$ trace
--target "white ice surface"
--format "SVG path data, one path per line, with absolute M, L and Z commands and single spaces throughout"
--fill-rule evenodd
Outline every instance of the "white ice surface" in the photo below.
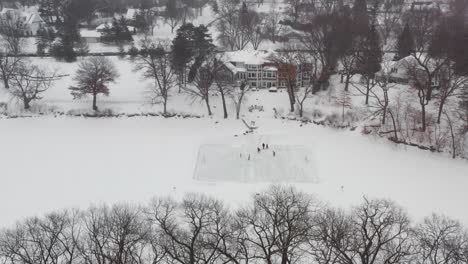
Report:
M 0 125 L 0 227 L 11 226 L 16 220 L 62 208 L 78 207 L 85 208 L 93 203 L 114 203 L 119 201 L 145 203 L 153 196 L 172 195 L 179 197 L 185 192 L 196 191 L 206 193 L 220 198 L 233 206 L 245 201 L 253 194 L 265 188 L 269 183 L 250 183 L 226 181 L 195 181 L 193 177 L 199 148 L 208 143 L 242 134 L 246 130 L 241 121 L 208 119 L 121 118 L 105 119 L 55 118 L 38 118 L 1 120 Z M 300 126 L 297 122 L 266 119 L 257 119 L 258 130 L 257 135 L 268 135 L 273 145 L 303 146 L 313 152 L 313 172 L 320 181 L 308 183 L 291 183 L 333 205 L 348 206 L 361 202 L 363 196 L 390 198 L 405 207 L 413 218 L 418 220 L 434 211 L 448 215 L 468 225 L 468 212 L 465 207 L 468 196 L 468 167 L 466 161 L 451 159 L 425 151 L 393 145 L 383 140 L 377 140 L 347 131 L 337 131 L 313 125 Z

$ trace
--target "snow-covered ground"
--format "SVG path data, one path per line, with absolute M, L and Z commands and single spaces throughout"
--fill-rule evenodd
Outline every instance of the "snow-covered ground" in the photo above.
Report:
M 318 182 L 317 174 L 315 170 L 315 159 L 311 150 L 301 145 L 297 146 L 288 145 L 286 139 L 286 144 L 283 144 L 282 140 L 276 136 L 272 138 L 268 135 L 262 135 L 242 134 L 231 137 L 215 140 L 218 144 L 207 144 L 200 147 L 194 174 L 194 178 L 198 180 L 218 182 L 220 181 L 241 182 Z
M 241 138 L 246 129 L 242 121 L 211 118 L 192 119 L 134 118 L 91 119 L 59 117 L 43 117 L 39 118 L 0 120 L 0 164 L 1 170 L 0 213 L 0 227 L 9 226 L 23 217 L 40 214 L 61 208 L 82 207 L 103 202 L 113 203 L 119 201 L 145 203 L 153 196 L 166 195 L 180 196 L 186 192 L 196 191 L 216 196 L 235 206 L 271 183 L 265 182 L 250 183 L 226 181 L 200 181 L 193 179 L 198 153 L 201 146 L 230 138 Z M 454 160 L 425 151 L 393 145 L 383 140 L 364 137 L 357 132 L 338 131 L 313 125 L 301 125 L 297 122 L 264 118 L 256 118 L 252 115 L 250 120 L 255 120 L 258 127 L 255 137 L 267 136 L 271 145 L 301 146 L 310 151 L 312 165 L 309 174 L 320 181 L 306 183 L 302 182 L 290 183 L 334 205 L 347 206 L 360 202 L 363 196 L 391 198 L 408 209 L 411 216 L 418 220 L 434 211 L 448 215 L 468 225 L 468 214 L 464 207 L 468 197 L 468 168 L 466 161 Z M 256 144 L 249 149 L 256 153 Z

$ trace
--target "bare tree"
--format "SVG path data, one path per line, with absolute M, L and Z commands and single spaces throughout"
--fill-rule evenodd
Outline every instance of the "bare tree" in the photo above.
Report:
M 109 212 L 109 208 L 105 205 L 100 207 L 91 207 L 83 214 L 83 235 L 78 244 L 78 251 L 80 256 L 84 261 L 86 263 L 91 263 L 104 264 L 111 261 L 107 251 L 110 243 L 110 234 L 109 236 L 110 229 L 108 224 Z
M 281 14 L 278 10 L 276 0 L 271 4 L 271 5 L 269 14 L 265 20 L 265 28 L 266 34 L 270 40 L 275 44 L 278 38 L 278 37 L 281 33 L 283 31 L 283 27 L 280 23 L 281 18 Z
M 302 119 L 304 110 L 304 104 L 313 94 L 314 90 L 314 86 L 316 83 L 319 76 L 319 70 L 320 68 L 319 63 L 320 62 L 313 58 L 309 60 L 306 59 L 306 57 L 300 56 L 298 67 L 300 67 L 298 73 L 303 75 L 303 79 L 308 79 L 295 93 L 296 100 L 295 100 L 298 106 L 299 110 L 299 115 Z
M 435 96 L 439 104 L 438 108 L 438 112 L 437 123 L 440 124 L 442 115 L 444 111 L 444 107 L 449 98 L 459 95 L 456 93 L 461 90 L 466 86 L 468 86 L 468 77 L 459 75 L 455 73 L 454 67 L 450 61 L 446 67 L 442 67 L 439 72 L 440 80 L 440 86 Z
M 217 248 L 218 237 L 210 231 L 218 212 L 222 206 L 220 202 L 202 195 L 189 194 L 185 196 L 183 200 L 180 204 L 173 200 L 169 199 L 157 199 L 153 200 L 148 210 L 147 215 L 153 225 L 158 228 L 163 236 L 161 242 L 166 250 L 168 257 L 174 262 L 182 264 L 213 264 L 219 255 Z
M 240 119 L 240 113 L 242 106 L 243 103 L 246 98 L 246 96 L 251 89 L 251 88 L 247 83 L 243 82 L 238 85 L 234 86 L 233 89 L 229 95 L 235 106 L 236 112 L 236 119 Z
M 213 85 L 215 81 L 214 66 L 214 60 L 207 60 L 201 67 L 197 69 L 197 73 L 193 82 L 193 84 L 183 88 L 183 90 L 187 93 L 194 99 L 198 99 L 203 100 L 207 108 L 208 115 L 212 115 L 211 107 L 210 102 L 210 94 L 213 88 Z
M 433 214 L 429 217 L 425 218 L 423 222 L 417 226 L 415 231 L 417 240 L 417 255 L 418 263 L 425 264 L 460 263 L 464 262 L 463 254 L 468 244 L 468 236 L 465 230 L 459 222 L 440 215 Z
M 242 220 L 233 213 L 223 210 L 218 210 L 215 222 L 216 224 L 212 225 L 210 232 L 216 234 L 217 240 L 212 240 L 211 244 L 212 248 L 216 245 L 217 250 L 220 255 L 220 259 L 222 263 L 226 263 L 231 262 L 235 264 L 248 264 L 250 260 L 254 259 L 254 249 L 249 241 L 246 225 Z
M 342 210 L 326 208 L 318 214 L 310 219 L 312 228 L 309 233 L 309 239 L 307 240 L 307 244 L 304 248 L 306 252 L 310 254 L 315 261 L 320 264 L 353 264 L 357 253 L 353 251 L 354 235 L 352 229 L 352 220 L 350 216 Z
M 218 9 L 219 19 L 217 23 L 217 27 L 220 33 L 219 38 L 222 44 L 232 50 L 240 50 L 245 48 L 250 43 L 258 47 L 261 41 L 261 31 L 257 32 L 257 30 L 260 26 L 262 21 L 261 17 L 253 10 L 249 9 L 245 2 L 241 5 L 235 1 L 225 0 L 221 0 Z
M 143 249 L 147 234 L 142 217 L 142 212 L 140 208 L 128 205 L 114 205 L 110 211 L 107 223 L 109 228 L 108 232 L 109 246 L 106 250 L 108 257 L 112 263 L 121 264 L 131 263 L 139 259 Z
M 317 208 L 317 204 L 311 197 L 292 188 L 285 188 L 278 186 L 273 186 L 264 193 L 260 193 L 254 197 L 253 205 L 249 207 L 242 209 L 238 212 L 238 216 L 246 226 L 250 242 L 258 253 L 256 257 L 268 264 L 275 263 L 275 259 L 278 258 L 281 264 L 285 264 L 295 262 L 302 252 L 300 248 L 307 240 L 310 227 L 309 218 Z
M 418 102 L 420 106 L 421 110 L 421 126 L 420 130 L 423 132 L 426 131 L 427 125 L 427 119 L 426 108 L 430 101 L 428 96 L 432 91 L 433 86 L 431 83 L 427 83 L 433 78 L 427 78 L 426 74 L 422 73 L 423 70 L 420 68 L 419 64 L 415 63 L 409 63 L 406 68 L 407 73 L 409 77 L 411 87 L 415 90 L 418 97 Z
M 12 76 L 13 76 L 20 66 L 22 61 L 22 57 L 17 56 L 17 52 L 20 48 L 13 45 L 7 42 L 3 42 L 5 43 L 0 43 L 0 76 L 3 82 L 4 87 L 7 89 L 10 87 L 9 82 Z
M 108 84 L 115 81 L 118 77 L 118 73 L 113 63 L 107 58 L 101 56 L 99 57 L 91 57 L 79 63 L 79 67 L 73 80 L 77 83 L 77 86 L 72 86 L 69 88 L 74 98 L 81 98 L 91 94 L 93 100 L 92 107 L 94 111 L 98 111 L 97 102 L 97 96 L 100 94 L 109 95 L 109 89 Z
M 364 202 L 359 206 L 355 208 L 352 215 L 353 223 L 353 233 L 355 237 L 352 251 L 356 252 L 359 263 L 364 264 L 384 263 L 395 264 L 405 261 L 412 254 L 411 249 L 412 245 L 410 240 L 412 231 L 408 217 L 403 209 L 397 206 L 393 202 L 386 200 L 369 200 L 365 198 Z
M 64 230 L 70 227 L 71 223 L 67 211 L 63 211 L 46 215 L 43 219 L 37 217 L 29 218 L 24 221 L 19 223 L 12 229 L 6 230 L 0 237 L 0 251 L 11 263 L 44 264 L 50 264 L 69 263 L 70 258 L 65 253 L 61 239 L 65 235 Z
M 313 84 L 311 84 L 298 88 L 297 92 L 295 93 L 296 99 L 297 104 L 299 112 L 299 117 L 303 118 L 304 108 L 304 104 L 308 98 L 309 99 L 313 94 Z
M 375 115 L 381 115 L 381 124 L 384 128 L 387 124 L 387 117 L 390 116 L 392 122 L 393 128 L 389 131 L 381 131 L 380 134 L 394 133 L 394 139 L 397 140 L 398 138 L 398 131 L 397 127 L 395 114 L 390 105 L 390 99 L 389 92 L 397 85 L 391 81 L 392 71 L 392 62 L 386 59 L 382 64 L 382 69 L 378 74 L 378 78 L 376 78 L 377 87 L 377 91 L 373 90 L 370 91 L 370 95 L 373 100 L 370 106 L 371 108 L 375 108 Z
M 251 33 L 251 43 L 254 49 L 254 50 L 258 50 L 258 49 L 263 42 L 265 38 L 264 36 L 265 34 L 263 31 L 264 26 L 263 25 L 259 25 L 255 27 L 254 28 Z
M 180 11 L 177 6 L 178 1 L 167 1 L 166 8 L 166 13 L 165 20 L 167 24 L 171 26 L 171 32 L 175 31 L 174 30 L 182 20 L 183 13 L 181 15 Z
M 6 49 L 10 55 L 18 55 L 21 53 L 24 43 L 23 33 L 25 30 L 25 24 L 20 17 L 11 17 L 8 13 L 4 18 L 0 19 L 0 34 L 2 39 L 3 39 L 5 51 Z
M 335 98 L 335 103 L 341 108 L 342 112 L 342 121 L 344 124 L 345 118 L 345 110 L 352 107 L 352 100 L 350 96 L 350 93 L 344 90 L 343 90 L 339 92 L 339 93 Z
M 223 57 L 219 58 L 213 57 L 213 67 L 214 81 L 216 85 L 218 91 L 221 96 L 222 103 L 223 107 L 223 114 L 225 119 L 228 118 L 227 105 L 226 99 L 231 93 L 235 84 L 232 74 L 228 71 L 223 62 Z
M 50 72 L 35 65 L 22 64 L 11 77 L 10 84 L 11 86 L 9 90 L 12 96 L 23 103 L 25 111 L 26 110 L 30 109 L 30 105 L 32 101 L 38 100 L 42 100 L 42 93 L 46 91 L 52 86 L 54 82 L 60 78 L 56 71 L 54 72 Z
M 388 40 L 390 40 L 401 27 L 401 21 L 404 5 L 404 0 L 398 0 L 396 1 L 385 1 L 382 5 L 382 7 L 378 15 L 381 21 L 378 25 L 378 29 L 380 33 L 381 39 L 384 46 L 387 45 Z
M 142 74 L 145 79 L 151 79 L 154 81 L 154 85 L 148 90 L 148 96 L 151 104 L 163 103 L 163 114 L 167 115 L 167 106 L 171 91 L 176 85 L 176 73 L 171 64 L 171 60 L 167 45 L 153 43 L 147 39 L 142 41 L 142 53 L 137 58 L 135 62 L 135 71 L 142 71 Z
M 277 68 L 278 80 L 285 83 L 290 107 L 290 112 L 294 112 L 295 110 L 297 84 L 298 66 L 302 64 L 298 54 L 293 52 L 282 52 L 284 53 L 279 53 L 272 58 L 272 60 Z

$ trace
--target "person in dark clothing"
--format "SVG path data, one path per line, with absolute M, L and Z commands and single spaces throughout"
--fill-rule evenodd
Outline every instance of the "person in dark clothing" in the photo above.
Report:
M 261 151 L 261 150 L 258 146 L 257 149 L 258 153 L 262 152 Z
M 269 145 L 267 143 L 266 145 L 266 149 L 269 149 Z
M 277 156 L 276 155 L 276 152 L 274 150 L 273 152 L 273 157 Z
M 265 143 L 262 143 L 262 149 L 265 149 Z

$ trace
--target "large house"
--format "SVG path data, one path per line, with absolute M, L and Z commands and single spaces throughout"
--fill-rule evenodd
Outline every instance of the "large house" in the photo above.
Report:
M 287 83 L 286 72 L 292 72 L 296 75 L 295 80 L 297 86 L 304 86 L 309 84 L 310 80 L 310 68 L 306 65 L 278 65 L 271 60 L 273 52 L 269 51 L 254 51 L 240 50 L 242 51 L 227 52 L 224 54 L 222 59 L 226 68 L 231 75 L 233 80 L 237 82 L 244 82 L 251 87 L 258 88 L 269 88 L 273 87 L 282 88 L 287 88 Z
M 377 73 L 376 76 L 377 79 L 388 78 L 389 82 L 401 84 L 407 84 L 411 83 L 412 76 L 410 76 L 409 69 L 415 69 L 418 76 L 425 76 L 424 69 L 421 67 L 413 56 L 408 56 L 398 61 L 392 62 L 388 65 L 386 67 L 382 67 L 382 70 Z M 441 75 L 437 73 L 433 77 L 431 85 L 433 87 L 439 87 Z M 430 69 L 432 67 L 429 63 Z
M 3 8 L 0 13 L 0 20 L 10 23 L 20 23 L 22 27 L 22 31 L 21 33 L 25 36 L 35 36 L 40 29 L 45 26 L 45 23 L 37 11 L 25 11 L 18 9 L 7 8 Z

